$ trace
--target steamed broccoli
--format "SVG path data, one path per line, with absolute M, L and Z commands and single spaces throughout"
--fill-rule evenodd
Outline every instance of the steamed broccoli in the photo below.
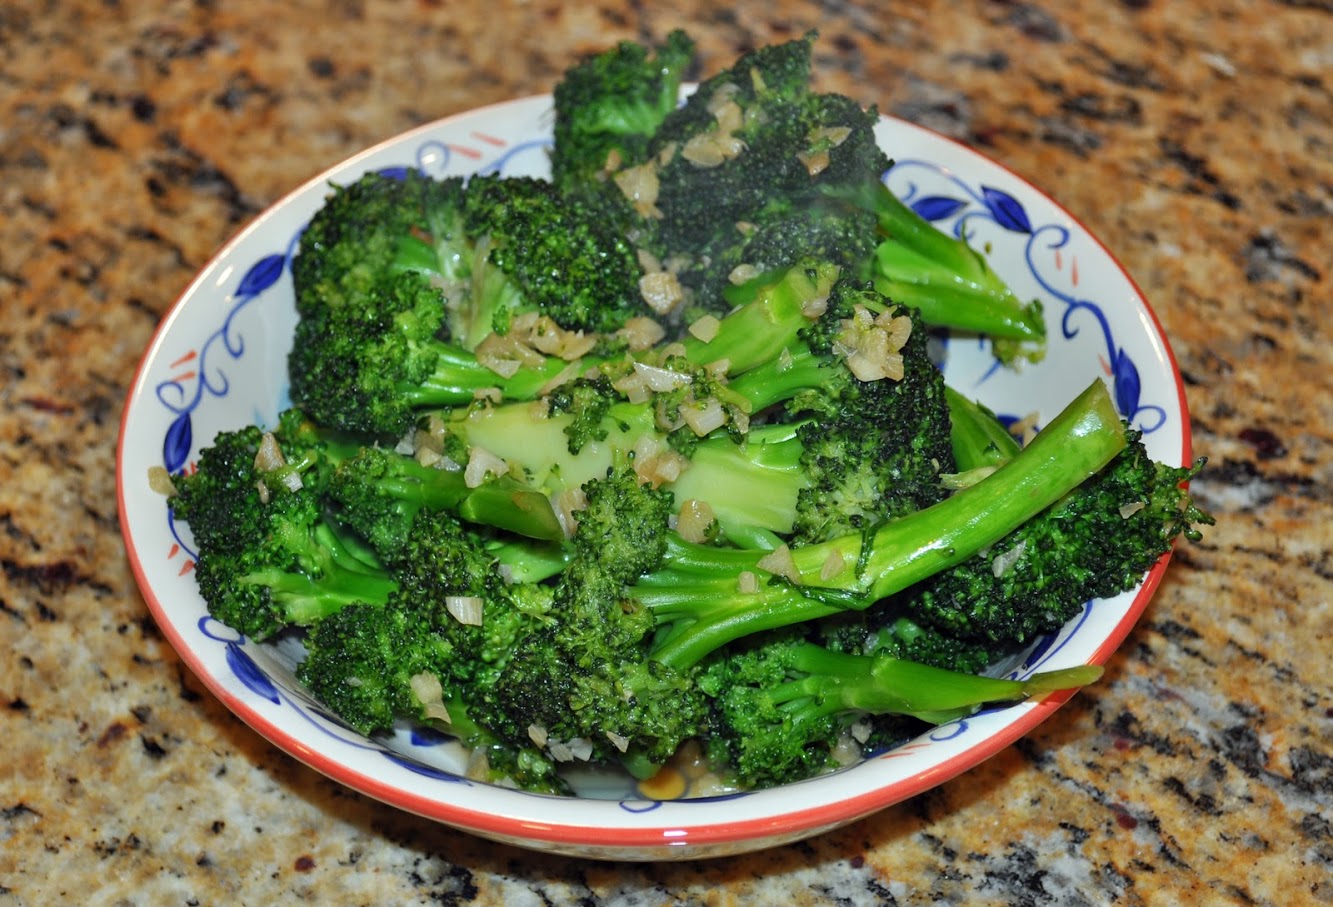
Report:
M 417 458 L 382 447 L 367 446 L 341 463 L 329 479 L 328 498 L 337 505 L 338 517 L 354 527 L 384 559 L 392 559 L 406 546 L 416 514 L 422 510 L 446 510 L 472 523 L 480 523 L 530 538 L 551 541 L 563 541 L 563 531 L 548 496 L 508 475 L 490 476 L 484 481 L 468 477 L 465 465 L 439 459 L 439 465 L 426 465 Z
M 255 639 L 268 639 L 289 626 L 308 625 L 354 601 L 383 603 L 395 587 L 370 550 L 342 525 L 328 517 L 322 492 L 335 463 L 351 453 L 352 447 L 309 426 L 299 412 L 287 411 L 271 432 L 252 426 L 219 434 L 201 455 L 195 470 L 175 478 L 174 515 L 188 523 L 199 551 L 195 574 L 212 617 Z
M 609 375 L 569 382 L 548 394 L 545 410 L 520 402 L 454 411 L 442 428 L 464 451 L 480 449 L 521 469 L 530 483 L 558 492 L 603 474 L 617 453 L 636 451 L 643 471 L 674 492 L 678 502 L 707 503 L 725 537 L 738 541 L 758 530 L 792 536 L 794 542 L 817 541 L 881 522 L 941 500 L 946 492 L 939 476 L 953 471 L 943 377 L 928 359 L 926 333 L 912 309 L 896 309 L 872 287 L 839 278 L 837 267 L 826 263 L 803 263 L 747 287 L 748 301 L 718 322 L 716 333 L 707 340 L 687 336 L 674 353 L 651 364 L 642 357 L 614 378 Z M 644 459 L 664 454 L 681 460 L 679 471 L 649 469 Z M 725 363 L 725 380 L 719 380 L 709 364 Z
M 813 34 L 746 55 L 676 105 L 694 45 L 678 32 L 656 50 L 627 43 L 573 66 L 557 89 L 553 181 L 490 175 L 432 180 L 414 171 L 373 174 L 334 190 L 306 228 L 293 267 L 299 322 L 289 362 L 294 406 L 271 428 L 222 433 L 178 482 L 173 506 L 199 544 L 199 585 L 215 617 L 260 640 L 294 629 L 306 646 L 297 677 L 349 727 L 374 735 L 410 722 L 453 735 L 474 751 L 469 775 L 564 794 L 568 763 L 619 764 L 640 779 L 653 774 L 690 738 L 702 737 L 724 773 L 752 786 L 784 783 L 983 705 L 1090 682 L 1095 667 L 1017 683 L 972 677 L 1016 657 L 1094 598 L 1132 587 L 1176 540 L 1211 522 L 1183 488 L 1199 468 L 1154 464 L 1098 380 L 1022 447 L 987 408 L 946 386 L 926 346 L 937 325 L 984 333 L 1004 362 L 1041 355 L 1041 311 L 1015 299 L 964 241 L 942 235 L 887 192 L 874 110 L 809 87 Z
M 480 701 L 523 637 L 549 621 L 550 595 L 541 586 L 504 583 L 497 562 L 486 550 L 481 536 L 444 511 L 422 511 L 414 518 L 406 549 L 393 565 L 396 589 L 384 604 L 354 603 L 318 623 L 306 637 L 307 656 L 298 667 L 298 678 L 341 719 L 364 734 L 386 731 L 403 719 L 442 727 L 488 758 L 491 777 L 504 777 L 531 789 L 566 792 L 551 763 L 531 746 L 504 739 L 471 717 L 470 703 Z
M 617 330 L 631 318 L 646 313 L 638 283 L 641 269 L 632 247 L 581 200 L 557 192 L 549 183 L 531 178 L 481 176 L 435 180 L 410 170 L 402 176 L 373 173 L 333 191 L 304 232 L 292 269 L 300 317 L 289 361 L 292 400 L 320 422 L 358 431 L 397 435 L 425 408 L 459 404 L 491 389 L 528 399 L 568 364 L 512 342 L 484 346 L 488 338 L 506 335 L 526 313 L 549 336 L 566 332 L 576 338 Z
M 672 31 L 661 45 L 651 48 L 633 41 L 623 41 L 611 48 L 586 57 L 565 72 L 553 91 L 554 121 L 551 160 L 552 181 L 564 191 L 585 191 L 596 187 L 622 161 L 641 159 L 664 118 L 677 106 L 681 84 L 695 57 L 694 41 L 681 30 Z
M 877 112 L 841 95 L 811 88 L 811 56 L 817 33 L 795 40 L 758 49 L 703 82 L 679 108 L 666 116 L 640 156 L 626 159 L 615 177 L 633 198 L 635 234 L 661 260 L 670 261 L 690 296 L 690 312 L 726 311 L 728 284 L 756 272 L 785 267 L 812 253 L 831 259 L 860 277 L 873 277 L 881 291 L 901 304 L 920 309 L 927 324 L 989 335 L 998 358 L 1007 363 L 1042 355 L 1046 333 L 1039 304 L 1019 300 L 966 240 L 942 233 L 895 197 L 882 180 L 892 163 L 875 140 Z
M 423 611 L 433 652 L 446 627 L 460 633 L 438 603 L 442 596 L 460 596 L 481 613 L 479 638 L 501 640 L 462 658 L 457 642 L 449 650 L 455 655 L 431 672 L 443 686 L 442 698 L 464 702 L 473 720 L 517 747 L 536 737 L 550 754 L 581 746 L 597 761 L 617 760 L 644 774 L 661 765 L 685 739 L 700 734 L 707 703 L 696 682 L 699 662 L 737 639 L 865 607 L 961 562 L 1000 539 L 1069 492 L 1123 448 L 1127 437 L 1099 381 L 1002 470 L 953 497 L 869 531 L 771 553 L 687 541 L 667 528 L 672 511 L 672 495 L 646 485 L 624 464 L 582 485 L 587 503 L 578 511 L 570 558 L 535 618 L 508 623 L 515 588 L 500 581 L 478 546 L 456 530 L 451 540 L 413 525 L 412 539 L 427 538 L 430 550 L 413 554 L 408 560 L 425 563 L 427 582 L 404 580 L 404 597 Z M 414 714 L 427 706 L 401 690 L 411 712 L 388 711 L 394 718 Z M 463 663 L 462 676 L 449 673 L 455 663 Z M 487 618 L 487 609 L 499 606 L 499 615 Z M 414 647 L 408 634 L 402 648 Z
M 1098 666 L 1084 666 L 1037 674 L 1024 681 L 996 679 L 932 667 L 881 654 L 865 655 L 834 652 L 793 635 L 765 639 L 759 645 L 741 647 L 710 663 L 700 682 L 715 704 L 709 741 L 712 755 L 739 784 L 764 787 L 800 780 L 840 765 L 839 744 L 859 755 L 872 730 L 861 721 L 881 715 L 910 716 L 935 725 L 970 714 L 983 705 L 1019 699 L 1088 684 L 1102 674 Z

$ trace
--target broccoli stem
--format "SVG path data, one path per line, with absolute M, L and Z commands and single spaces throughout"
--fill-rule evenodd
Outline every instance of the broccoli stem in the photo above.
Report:
M 387 574 L 365 573 L 343 568 L 331 568 L 314 577 L 303 573 L 292 573 L 273 568 L 253 572 L 237 579 L 237 585 L 252 585 L 264 588 L 281 609 L 287 624 L 306 627 L 354 603 L 382 605 L 398 586 Z
M 992 412 L 981 404 L 946 385 L 945 394 L 951 422 L 950 437 L 957 470 L 961 473 L 977 469 L 996 468 L 1014 457 L 1022 447 Z
M 1094 381 L 1017 456 L 980 482 L 928 508 L 882 525 L 869 536 L 851 535 L 791 550 L 796 579 L 768 579 L 751 595 L 737 590 L 737 577 L 745 570 L 764 576 L 758 565 L 765 552 L 719 549 L 672 538 L 663 568 L 641 578 L 631 589 L 642 605 L 653 610 L 661 630 L 653 656 L 678 669 L 693 664 L 723 644 L 753 633 L 831 615 L 850 608 L 858 610 L 959 563 L 996 542 L 1070 492 L 1112 460 L 1127 444 L 1126 429 L 1102 381 Z
M 564 540 L 564 533 L 547 495 L 511 476 L 493 476 L 473 487 L 462 468 L 445 469 L 423 464 L 413 457 L 380 448 L 366 448 L 342 463 L 330 483 L 330 496 L 341 505 L 341 517 L 359 529 L 383 553 L 401 544 L 418 512 L 448 510 L 466 521 L 506 530 L 529 538 L 556 541 Z
M 405 385 L 401 391 L 402 397 L 414 410 L 466 405 L 478 399 L 478 393 L 498 389 L 503 400 L 533 400 L 547 384 L 570 364 L 557 357 L 548 357 L 539 365 L 526 365 L 507 377 L 480 363 L 474 353 L 454 343 L 439 341 L 432 346 L 437 357 L 434 372 L 419 384 Z M 589 359 L 586 364 L 591 368 L 597 362 Z
M 678 505 L 692 499 L 707 502 L 725 538 L 736 543 L 751 538 L 756 530 L 784 534 L 791 533 L 800 491 L 810 483 L 802 464 L 803 445 L 797 435 L 798 423 L 778 423 L 751 428 L 743 444 L 738 444 L 728 436 L 711 437 L 698 444 L 691 454 L 691 464 L 670 486 Z
M 882 655 L 858 655 L 832 651 L 810 642 L 795 647 L 789 668 L 806 676 L 783 683 L 769 693 L 775 704 L 792 706 L 787 713 L 800 723 L 850 712 L 877 715 L 909 715 L 936 725 L 971 714 L 978 707 L 989 703 L 1010 701 L 1089 684 L 1101 677 L 1101 666 L 1085 665 L 1039 673 L 1026 680 L 1006 680 L 953 671 Z
M 790 267 L 776 280 L 761 278 L 737 288 L 727 299 L 739 306 L 721 320 L 716 336 L 706 342 L 690 334 L 681 340 L 687 360 L 700 365 L 721 361 L 728 362 L 728 375 L 733 377 L 772 360 L 779 352 L 796 344 L 800 330 L 810 324 L 817 316 L 811 313 L 810 305 L 827 298 L 840 273 L 839 266 L 826 262 Z
M 1040 344 L 1044 341 L 1045 329 L 1039 307 L 1022 303 L 990 267 L 983 256 L 961 238 L 941 232 L 905 204 L 883 184 L 878 185 L 871 203 L 885 238 L 875 252 L 875 279 L 880 290 L 897 301 L 920 308 L 925 319 L 935 325 L 974 331 L 995 337 Z

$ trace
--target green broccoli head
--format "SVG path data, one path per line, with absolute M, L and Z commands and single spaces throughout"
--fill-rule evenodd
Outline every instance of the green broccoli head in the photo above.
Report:
M 546 315 L 564 330 L 603 333 L 619 329 L 629 317 L 646 313 L 638 284 L 642 269 L 632 245 L 599 216 L 599 211 L 575 195 L 561 193 L 549 182 L 533 178 L 479 175 L 468 181 L 464 224 L 478 251 L 477 270 L 485 264 L 499 273 L 482 275 L 483 298 L 471 300 L 473 334 L 482 330 L 505 334 L 515 314 L 531 311 Z
M 797 431 L 803 450 L 802 463 L 808 484 L 800 493 L 793 533 L 797 541 L 816 542 L 867 529 L 941 501 L 947 494 L 939 476 L 954 471 L 944 377 L 928 356 L 928 332 L 914 310 L 896 308 L 870 286 L 843 279 L 833 288 L 826 312 L 802 334 L 812 354 L 827 365 L 824 383 L 794 395 L 785 405 L 790 415 L 803 420 Z
M 699 683 L 711 701 L 708 744 L 710 757 L 745 785 L 769 786 L 807 778 L 836 765 L 833 752 L 844 723 L 835 715 L 801 707 L 812 697 L 802 694 L 787 696 L 790 682 L 799 675 L 793 664 L 802 642 L 796 633 L 768 634 L 757 644 L 732 646 L 706 661 Z
M 297 677 L 317 699 L 358 732 L 369 734 L 389 730 L 398 720 L 424 720 L 425 709 L 420 695 L 413 688 L 413 678 L 426 676 L 438 678 L 447 676 L 448 667 L 458 659 L 452 645 L 438 633 L 429 614 L 397 604 L 387 605 L 358 604 L 349 606 L 317 623 L 305 638 L 306 657 L 297 667 Z
M 290 395 L 318 423 L 352 432 L 399 437 L 414 423 L 418 404 L 417 393 L 432 376 L 440 356 L 439 336 L 443 330 L 444 312 L 440 291 L 414 274 L 398 271 L 337 306 L 301 317 L 297 324 L 289 359 Z
M 695 57 L 695 43 L 684 31 L 674 30 L 657 47 L 626 41 L 584 59 L 568 69 L 553 90 L 555 117 L 551 163 L 553 181 L 564 190 L 589 186 L 621 163 L 634 163 L 644 159 L 650 140 L 665 117 L 677 106 L 680 86 Z
M 450 274 L 452 268 L 466 263 L 466 257 L 458 255 L 461 179 L 435 180 L 411 168 L 403 172 L 373 171 L 350 183 L 333 187 L 302 233 L 299 248 L 291 263 L 298 311 L 304 317 L 356 301 L 360 295 L 379 286 L 389 274 L 403 270 L 436 272 L 441 278 Z
M 346 604 L 361 600 L 384 602 L 394 585 L 357 540 L 340 526 L 326 519 L 322 481 L 333 468 L 329 463 L 347 454 L 338 438 L 326 438 L 295 412 L 284 414 L 273 432 L 254 426 L 220 433 L 201 453 L 194 471 L 177 477 L 172 513 L 188 523 L 199 551 L 195 577 L 214 618 L 255 639 L 268 639 L 289 626 L 308 624 Z
M 1129 443 L 1111 464 L 1048 510 L 1035 517 L 985 552 L 902 593 L 897 604 L 914 620 L 956 635 L 1014 646 L 1053 631 L 1075 616 L 1089 599 L 1112 596 L 1136 587 L 1147 570 L 1168 552 L 1177 536 L 1198 537 L 1197 525 L 1211 525 L 1214 520 L 1193 502 L 1183 484 L 1203 466 L 1172 467 L 1151 460 L 1138 432 L 1126 428 Z

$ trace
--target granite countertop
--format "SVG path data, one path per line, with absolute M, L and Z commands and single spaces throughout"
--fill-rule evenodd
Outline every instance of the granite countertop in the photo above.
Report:
M 269 3 L 50 1 L 0 5 L 0 631 L 0 905 L 105 904 L 1043 904 L 1333 904 L 1333 359 L 1328 328 L 1333 212 L 1333 12 L 1327 0 L 909 3 L 679 0 L 670 13 L 627 1 Z M 1101 680 L 1032 734 L 979 767 L 911 801 L 809 842 L 748 856 L 685 864 L 621 865 L 556 858 L 489 843 L 395 810 L 335 785 L 273 748 L 219 705 L 162 639 L 135 587 L 118 529 L 112 465 L 123 396 L 157 322 L 212 251 L 282 193 L 357 149 L 427 120 L 491 101 L 547 90 L 572 58 L 621 38 L 654 39 L 681 24 L 698 39 L 707 72 L 748 48 L 820 28 L 817 82 L 970 143 L 1047 189 L 1108 244 L 1140 284 L 1174 343 L 1193 411 L 1195 451 L 1211 459 L 1195 490 L 1219 524 L 1178 555 L 1148 610 Z

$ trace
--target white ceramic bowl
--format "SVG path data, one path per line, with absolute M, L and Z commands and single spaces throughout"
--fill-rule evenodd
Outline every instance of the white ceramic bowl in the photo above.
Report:
M 214 257 L 165 318 L 143 358 L 124 410 L 118 454 L 119 507 L 128 553 L 146 602 L 158 624 L 186 663 L 231 710 L 281 749 L 335 780 L 382 801 L 485 837 L 541 850 L 597 858 L 635 860 L 683 859 L 745 852 L 816 835 L 918 794 L 974 766 L 1034 728 L 1069 697 L 1065 695 L 993 710 L 936 729 L 852 768 L 783 788 L 702 800 L 658 802 L 607 789 L 604 797 L 559 798 L 511 790 L 463 779 L 464 753 L 439 735 L 405 732 L 390 740 L 367 740 L 334 721 L 292 678 L 297 651 L 249 642 L 210 618 L 192 577 L 192 543 L 187 527 L 171 520 L 165 499 L 149 489 L 149 467 L 187 468 L 218 431 L 272 421 L 287 402 L 286 360 L 295 319 L 289 266 L 301 229 L 333 183 L 349 182 L 370 169 L 416 167 L 433 176 L 485 172 L 546 175 L 551 119 L 551 99 L 541 96 L 491 106 L 414 129 L 339 164 L 297 189 L 257 218 Z M 906 122 L 884 118 L 879 127 L 880 142 L 896 162 L 888 177 L 891 188 L 944 230 L 964 231 L 1021 298 L 1043 299 L 1050 337 L 1046 360 L 1016 372 L 995 368 L 984 342 L 954 338 L 947 345 L 946 376 L 952 385 L 979 398 L 1002 415 L 1051 417 L 1095 376 L 1106 380 L 1155 459 L 1180 465 L 1190 461 L 1189 424 L 1182 383 L 1161 328 L 1138 289 L 1106 249 L 1063 209 L 1018 176 L 961 145 Z M 1126 636 L 1162 576 L 1163 560 L 1133 593 L 1091 603 L 1057 635 L 1043 642 L 1011 674 L 1104 661 Z

